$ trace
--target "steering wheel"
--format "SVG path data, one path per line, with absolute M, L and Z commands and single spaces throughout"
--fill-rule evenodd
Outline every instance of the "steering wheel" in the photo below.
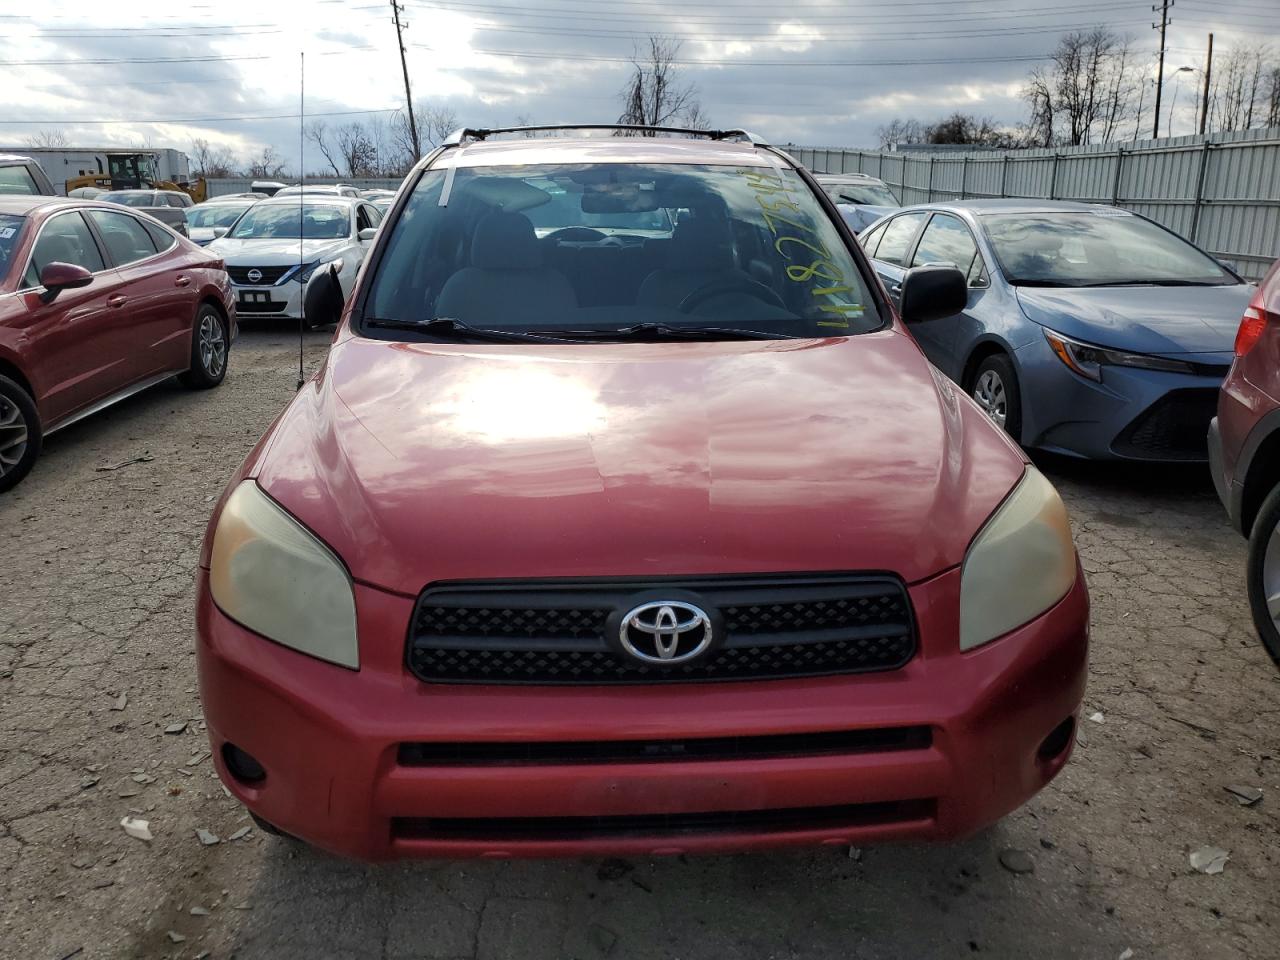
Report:
M 572 226 L 558 229 L 547 235 L 544 240 L 554 241 L 587 242 L 598 242 L 606 239 L 606 234 L 600 231 L 580 226 Z
M 779 295 L 771 288 L 748 278 L 713 281 L 691 292 L 681 300 L 677 307 L 678 312 L 689 313 L 710 299 L 732 293 L 743 293 L 783 310 L 788 309 Z

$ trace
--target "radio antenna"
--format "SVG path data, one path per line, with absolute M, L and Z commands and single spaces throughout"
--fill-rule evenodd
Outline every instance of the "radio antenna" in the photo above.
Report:
M 298 372 L 296 390 L 300 390 L 305 383 L 304 362 L 304 342 L 306 299 L 306 283 L 302 281 L 302 273 L 304 266 L 304 202 L 305 192 L 302 188 L 305 182 L 305 163 L 304 159 L 305 143 L 305 52 L 300 51 L 299 159 L 299 267 L 298 265 L 301 298 L 299 311 L 298 342 L 299 346 L 298 361 Z

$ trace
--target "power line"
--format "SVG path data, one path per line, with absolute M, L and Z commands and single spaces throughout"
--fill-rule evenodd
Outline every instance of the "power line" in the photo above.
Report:
M 267 55 L 233 55 L 229 56 L 165 57 L 151 58 L 94 58 L 31 60 L 0 60 L 0 64 L 11 66 L 52 66 L 77 65 L 142 64 L 183 63 L 241 61 L 273 59 Z
M 672 59 L 670 63 L 689 66 L 809 67 L 870 67 L 945 64 L 1004 63 L 1041 61 L 1048 58 L 1048 54 L 997 57 L 965 57 L 887 60 L 842 60 L 836 61 L 704 59 Z M 498 50 L 472 48 L 467 52 L 475 54 L 544 60 L 562 60 L 567 61 L 633 63 L 632 58 L 623 56 L 603 56 Z M 426 44 L 412 44 L 412 46 L 438 53 L 443 52 Z

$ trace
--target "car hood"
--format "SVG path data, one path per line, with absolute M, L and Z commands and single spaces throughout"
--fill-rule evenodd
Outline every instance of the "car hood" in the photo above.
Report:
M 1030 320 L 1073 338 L 1103 346 L 1150 354 L 1195 354 L 1231 352 L 1241 317 L 1254 290 L 1249 284 L 1208 287 L 1169 287 L 1145 286 L 1072 289 L 1016 287 L 1017 297 L 1023 311 Z
M 307 262 L 337 254 L 347 243 L 346 239 L 326 240 L 313 239 L 300 241 L 296 238 L 290 239 L 236 239 L 224 237 L 209 243 L 208 249 L 223 258 L 229 266 L 279 266 L 295 264 L 301 260 Z
M 436 580 L 538 577 L 627 576 L 803 571 L 890 571 L 913 583 L 961 562 L 971 537 L 1023 474 L 1025 459 L 961 392 L 933 370 L 908 335 L 891 330 L 846 339 L 712 343 L 536 346 L 411 344 L 339 337 L 322 372 L 294 400 L 247 474 L 341 555 L 356 580 L 412 596 Z

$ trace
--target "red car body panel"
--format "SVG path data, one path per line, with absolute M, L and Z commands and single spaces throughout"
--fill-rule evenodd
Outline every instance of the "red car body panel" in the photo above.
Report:
M 369 860 L 414 856 L 577 856 L 731 851 L 781 845 L 963 837 L 1016 808 L 1057 774 L 1069 756 L 1070 746 L 1046 759 L 1038 755 L 1043 740 L 1079 707 L 1087 675 L 1088 602 L 1083 577 L 1056 607 L 1007 636 L 963 655 L 956 650 L 959 572 L 955 568 L 910 588 L 922 649 L 908 666 L 889 673 L 816 679 L 619 688 L 532 688 L 422 684 L 404 667 L 404 634 L 414 600 L 369 587 L 357 586 L 362 662 L 360 672 L 334 667 L 265 640 L 222 615 L 209 596 L 207 571 L 198 576 L 197 628 L 201 699 L 219 774 L 232 792 L 263 818 L 334 853 Z M 924 749 L 830 756 L 688 762 L 410 767 L 397 763 L 397 746 L 414 740 L 526 741 L 754 736 L 918 724 L 933 728 L 932 744 Z M 786 809 L 842 804 L 904 801 L 905 818 L 804 830 L 720 832 L 674 838 L 637 836 L 504 842 L 421 838 L 403 824 L 405 818 L 577 816 Z M 270 772 L 258 787 L 230 775 L 221 750 L 229 742 L 249 751 Z
M 0 278 L 0 373 L 14 372 L 29 385 L 45 432 L 139 385 L 189 368 L 193 323 L 199 302 L 212 301 L 224 312 L 234 336 L 236 315 L 230 282 L 220 260 L 180 236 L 168 250 L 120 268 L 112 266 L 95 274 L 87 287 L 63 290 L 51 303 L 42 303 L 39 290 L 23 289 L 23 273 L 41 226 L 51 217 L 73 210 L 101 209 L 117 213 L 123 208 L 110 204 L 42 197 L 38 198 L 4 198 L 0 212 L 18 213 L 27 218 L 6 275 Z
M 1236 357 L 1219 395 L 1218 415 L 1210 430 L 1209 445 L 1211 470 L 1219 494 L 1236 529 L 1247 535 L 1259 505 L 1280 477 L 1280 381 L 1280 261 L 1276 261 L 1260 285 L 1250 305 L 1257 325 L 1246 353 Z

